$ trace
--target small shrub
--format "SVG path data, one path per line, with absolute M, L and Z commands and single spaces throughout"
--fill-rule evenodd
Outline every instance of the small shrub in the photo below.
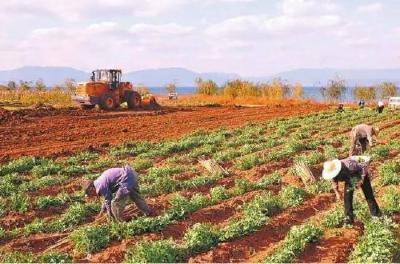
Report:
M 214 203 L 223 200 L 230 198 L 230 195 L 226 189 L 222 186 L 218 186 L 210 189 L 210 195 L 211 199 Z
M 9 204 L 8 205 L 11 211 L 16 211 L 22 213 L 27 211 L 29 207 L 29 201 L 28 197 L 20 193 L 15 193 L 13 194 L 12 194 L 9 200 Z
M 396 185 L 400 183 L 400 163 L 398 162 L 392 161 L 388 161 L 379 167 L 379 176 L 380 174 L 379 181 L 380 185 L 384 186 L 387 185 L 394 184 Z
M 307 192 L 308 192 L 315 195 L 317 194 L 326 193 L 330 192 L 332 187 L 330 182 L 322 179 L 321 179 L 308 186 L 307 187 Z
M 273 196 L 272 194 L 268 192 L 269 193 L 263 193 L 262 195 L 258 195 L 251 201 L 244 204 L 243 205 L 243 214 L 249 217 L 260 214 L 267 216 L 271 216 L 277 212 L 282 208 L 281 203 L 278 198 Z
M 394 188 L 389 188 L 391 189 L 387 190 L 383 196 L 383 200 L 385 205 L 384 210 L 389 214 L 400 213 L 400 192 L 398 189 Z
M 358 242 L 350 256 L 350 261 L 356 263 L 391 263 L 395 261 L 394 257 L 400 253 L 400 246 L 398 242 L 394 233 L 394 224 L 388 219 L 373 219 L 366 223 L 363 234 L 360 238 Z
M 278 172 L 274 172 L 274 173 L 264 176 L 258 181 L 257 180 L 256 187 L 258 188 L 262 188 L 260 189 L 266 188 L 272 185 L 277 185 L 281 183 L 281 176 Z
M 260 164 L 261 164 L 262 161 L 260 157 L 255 154 L 251 154 L 246 156 L 245 156 L 235 161 L 235 164 L 238 169 L 243 170 L 247 170 L 252 168 Z
M 184 250 L 178 247 L 176 243 L 172 240 L 159 240 L 157 241 L 144 241 L 140 242 L 135 246 L 129 250 L 125 256 L 125 262 L 132 263 L 177 263 L 182 262 L 185 254 Z
M 238 219 L 235 219 L 231 221 L 225 226 L 221 229 L 221 235 L 220 240 L 222 241 L 226 241 L 249 234 L 249 233 L 257 231 L 262 225 L 264 225 L 267 218 L 263 215 L 261 214 L 257 214 L 259 215 L 250 216 L 246 216 L 242 218 Z
M 331 211 L 323 218 L 322 223 L 321 225 L 325 228 L 337 228 L 341 227 L 345 224 L 346 218 L 346 217 L 342 208 L 340 208 L 338 207 Z
M 246 179 L 242 179 L 238 178 L 240 179 L 235 179 L 235 182 L 234 193 L 238 195 L 243 194 L 254 189 L 255 185 L 255 184 Z
M 39 257 L 39 262 L 46 263 L 72 263 L 72 257 L 65 253 L 54 252 L 50 252 L 44 254 Z
M 86 254 L 90 254 L 95 252 L 105 247 L 108 243 L 110 239 L 110 229 L 106 226 L 94 225 L 96 226 L 89 226 L 80 228 L 74 231 L 70 236 L 71 241 L 74 245 L 75 250 L 81 253 Z
M 303 189 L 297 187 L 291 186 L 286 186 L 281 190 L 280 195 L 284 205 L 284 207 L 291 207 L 300 205 L 304 200 L 307 195 L 307 192 Z
M 218 231 L 214 230 L 212 226 L 208 224 L 196 223 L 186 231 L 184 238 L 186 244 L 188 248 L 191 253 L 197 253 L 205 251 L 218 244 L 219 240 L 219 236 Z

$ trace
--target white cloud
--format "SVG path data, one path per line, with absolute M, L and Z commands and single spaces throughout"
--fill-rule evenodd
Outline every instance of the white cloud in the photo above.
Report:
M 337 5 L 328 0 L 283 0 L 281 4 L 281 9 L 283 14 L 292 16 L 315 15 L 334 12 L 338 9 Z
M 130 28 L 130 32 L 136 34 L 143 34 L 144 36 L 149 35 L 185 35 L 190 33 L 195 29 L 192 27 L 179 25 L 175 23 L 161 24 L 148 24 L 140 23 L 134 25 Z
M 357 12 L 362 13 L 376 13 L 382 11 L 384 7 L 382 3 L 376 2 L 374 3 L 368 4 L 359 6 L 357 9 Z

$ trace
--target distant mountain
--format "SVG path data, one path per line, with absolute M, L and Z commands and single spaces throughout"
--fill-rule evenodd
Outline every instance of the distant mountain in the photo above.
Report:
M 400 69 L 363 69 L 359 70 L 339 69 L 323 68 L 325 69 L 301 69 L 283 72 L 271 76 L 249 77 L 242 77 L 238 74 L 213 72 L 201 73 L 182 68 L 170 68 L 148 69 L 123 73 L 123 80 L 129 81 L 135 84 L 142 84 L 146 86 L 155 87 L 163 86 L 168 83 L 174 82 L 179 86 L 193 86 L 196 78 L 210 79 L 221 85 L 229 80 L 241 78 L 257 82 L 266 82 L 276 78 L 280 78 L 290 83 L 299 82 L 306 86 L 318 86 L 325 85 L 329 80 L 338 76 L 346 80 L 347 86 L 376 84 L 385 81 L 390 81 L 395 82 L 400 85 Z M 46 85 L 50 86 L 63 83 L 65 79 L 71 78 L 77 81 L 87 81 L 91 73 L 68 67 L 49 67 L 29 66 L 16 69 L 0 71 L 0 84 L 7 84 L 9 80 L 17 81 L 21 80 L 28 81 L 35 81 L 39 79 L 43 79 Z
M 19 80 L 30 81 L 35 81 L 39 79 L 43 79 L 44 83 L 49 86 L 57 84 L 62 84 L 65 79 L 71 78 L 77 80 L 88 80 L 89 74 L 83 71 L 68 67 L 49 67 L 29 66 L 19 68 L 17 69 L 0 71 L 0 83 L 7 84 L 10 80 L 18 82 Z

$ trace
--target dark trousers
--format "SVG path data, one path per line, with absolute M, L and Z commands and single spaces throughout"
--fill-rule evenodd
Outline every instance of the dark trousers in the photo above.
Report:
M 369 143 L 367 138 L 361 138 L 360 137 L 359 142 L 361 146 L 361 154 L 363 154 L 367 149 Z
M 381 214 L 379 207 L 375 199 L 372 188 L 371 183 L 368 176 L 367 176 L 364 181 L 363 185 L 362 186 L 362 190 L 367 201 L 371 215 L 374 216 L 380 216 Z M 345 182 L 344 204 L 345 214 L 348 218 L 351 223 L 354 221 L 353 204 L 353 197 L 355 185 L 353 187 L 350 180 Z
M 376 110 L 378 113 L 382 113 L 384 108 L 384 106 L 378 106 L 376 109 Z

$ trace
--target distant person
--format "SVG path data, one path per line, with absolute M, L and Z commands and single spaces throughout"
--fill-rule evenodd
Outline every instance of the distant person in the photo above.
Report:
M 345 182 L 344 191 L 344 207 L 346 218 L 346 223 L 351 225 L 354 221 L 353 204 L 353 196 L 355 188 L 361 188 L 367 201 L 371 215 L 374 216 L 379 217 L 381 214 L 379 207 L 375 199 L 368 173 L 367 163 L 363 164 L 351 158 L 340 160 L 335 160 L 324 162 L 322 176 L 325 180 L 330 180 L 337 199 L 338 200 L 342 200 L 342 195 L 339 190 L 339 182 Z M 355 181 L 351 179 L 357 179 Z
M 372 147 L 373 143 L 373 137 L 378 135 L 379 131 L 380 130 L 376 127 L 371 126 L 366 124 L 361 124 L 356 126 L 351 130 L 350 135 L 350 143 L 351 143 L 350 147 L 349 156 L 351 156 L 355 155 L 356 148 L 357 144 L 361 144 L 361 154 L 365 152 L 366 151 L 368 146 Z
M 337 114 L 338 113 L 344 112 L 344 109 L 343 104 L 339 104 L 336 110 Z
M 104 196 L 104 201 L 98 217 L 102 216 L 106 212 L 110 219 L 114 219 L 118 221 L 122 221 L 121 215 L 129 198 L 135 202 L 135 203 L 142 212 L 147 215 L 151 215 L 152 211 L 141 196 L 139 191 L 138 180 L 138 174 L 129 166 L 125 166 L 121 168 L 112 168 L 103 172 L 100 177 L 93 181 L 90 181 L 85 188 L 86 195 L 95 196 L 93 195 Z M 112 197 L 115 192 L 115 198 Z
M 383 112 L 384 108 L 384 103 L 381 101 L 379 101 L 377 107 L 376 108 L 376 112 L 381 113 Z
M 359 108 L 362 109 L 365 107 L 365 101 L 364 100 L 360 100 L 359 103 Z

